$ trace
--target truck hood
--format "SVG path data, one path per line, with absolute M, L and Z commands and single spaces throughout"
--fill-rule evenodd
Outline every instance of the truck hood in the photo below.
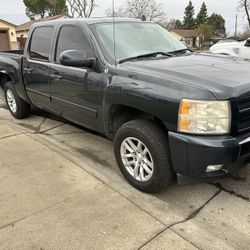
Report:
M 227 56 L 213 55 L 206 53 L 193 53 L 189 55 L 158 59 L 135 61 L 127 63 L 121 64 L 121 67 L 138 72 L 138 75 L 147 75 L 180 81 L 184 84 L 188 84 L 209 90 L 217 99 L 229 99 L 250 96 L 250 61 L 246 61 L 241 59 L 231 58 Z

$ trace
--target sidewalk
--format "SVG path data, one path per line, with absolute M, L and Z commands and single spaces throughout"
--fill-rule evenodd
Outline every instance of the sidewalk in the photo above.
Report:
M 126 183 L 117 169 L 113 155 L 112 142 L 94 134 L 55 118 L 47 118 L 42 115 L 32 115 L 27 119 L 21 121 L 13 119 L 3 105 L 0 109 L 0 249 L 6 250 L 13 249 L 64 250 L 93 249 L 161 249 L 165 250 L 186 249 L 244 249 L 248 250 L 250 243 L 249 233 L 250 229 L 250 171 L 249 167 L 242 170 L 238 178 L 232 179 L 218 180 L 219 185 L 211 184 L 204 184 L 185 186 L 174 185 L 161 194 L 153 195 L 146 195 L 136 190 Z
M 0 125 L 0 228 L 0 249 L 82 249 L 136 249 L 165 227 L 162 224 L 113 190 L 72 163 L 33 139 L 14 130 L 5 125 Z M 191 245 L 172 232 L 165 239 L 170 243 L 169 247 L 173 249 L 180 243 L 187 249 L 192 249 Z

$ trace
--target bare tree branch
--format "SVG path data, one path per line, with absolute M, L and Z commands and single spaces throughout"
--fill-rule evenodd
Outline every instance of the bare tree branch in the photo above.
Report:
M 110 16 L 121 17 L 130 17 L 137 18 L 141 19 L 145 17 L 147 20 L 159 22 L 159 23 L 166 22 L 166 13 L 162 10 L 163 8 L 162 4 L 158 4 L 155 0 L 126 0 L 123 4 L 115 9 L 114 14 L 112 9 L 108 9 L 106 12 L 106 15 L 112 17 Z
M 250 29 L 250 0 L 240 0 L 239 3 L 239 7 L 240 9 L 244 9 L 244 10 L 246 14 L 249 27 Z
M 97 7 L 96 2 L 96 0 L 67 0 L 67 1 L 69 8 L 69 12 L 72 17 L 78 17 L 89 18 L 92 14 L 95 7 Z

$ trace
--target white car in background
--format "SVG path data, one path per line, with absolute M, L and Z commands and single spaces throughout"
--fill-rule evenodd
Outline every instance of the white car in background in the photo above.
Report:
M 241 42 L 230 40 L 232 41 L 223 41 L 218 43 L 214 45 L 210 48 L 210 52 L 213 53 L 228 55 L 234 57 L 239 57 L 245 59 L 250 59 L 250 38 L 245 41 Z

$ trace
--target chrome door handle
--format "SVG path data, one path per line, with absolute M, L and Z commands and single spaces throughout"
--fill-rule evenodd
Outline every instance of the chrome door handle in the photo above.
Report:
M 57 74 L 50 74 L 50 78 L 51 78 L 55 80 L 61 80 L 62 78 L 63 77 Z
M 25 73 L 30 74 L 34 71 L 30 68 L 24 68 Z

